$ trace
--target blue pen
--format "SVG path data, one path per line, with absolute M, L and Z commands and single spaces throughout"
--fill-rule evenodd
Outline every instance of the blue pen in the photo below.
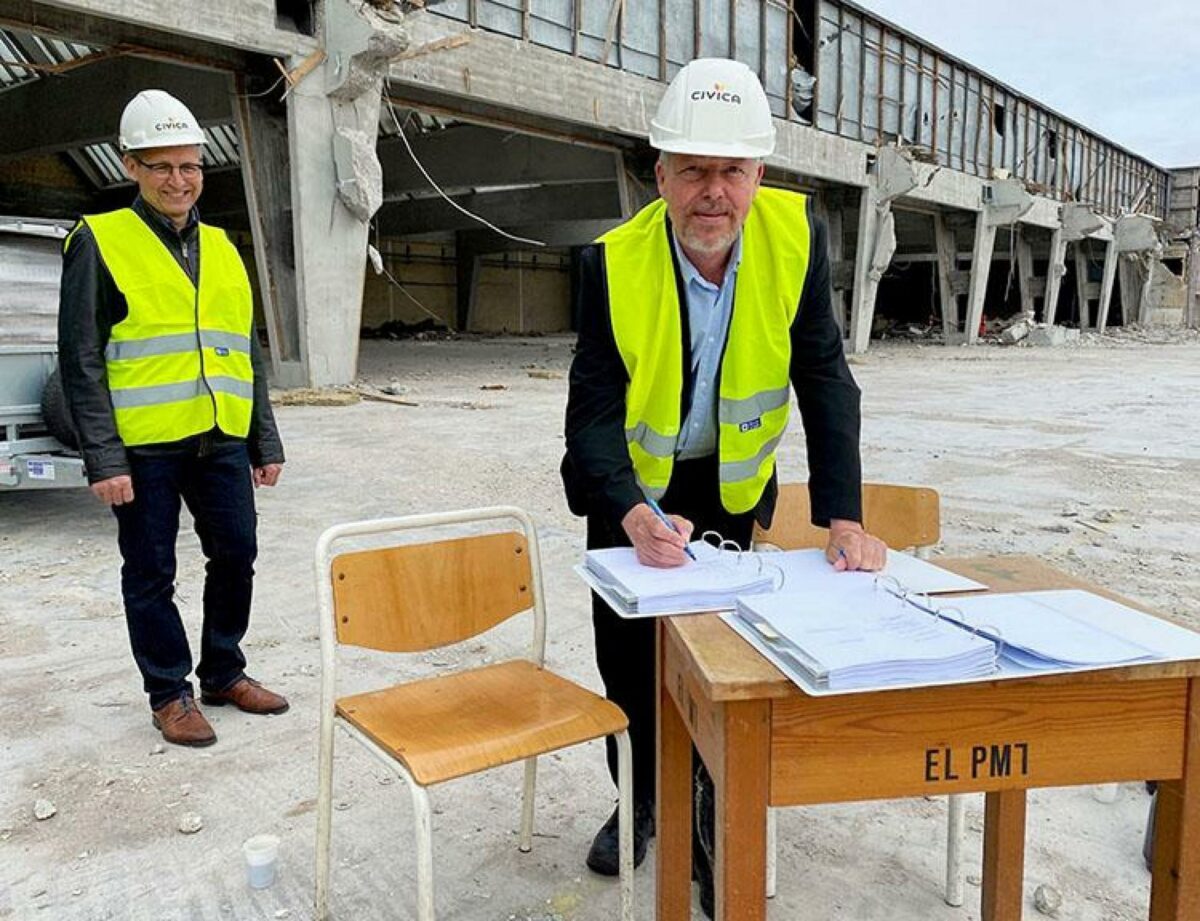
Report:
M 646 502 L 657 517 L 669 528 L 678 535 L 680 533 L 673 521 L 665 514 L 661 508 L 653 498 L 647 497 Z M 689 546 L 685 544 L 684 551 L 692 560 L 696 560 L 696 556 Z

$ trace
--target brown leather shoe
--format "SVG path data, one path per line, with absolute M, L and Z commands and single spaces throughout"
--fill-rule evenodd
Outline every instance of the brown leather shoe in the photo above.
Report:
M 204 747 L 214 744 L 217 740 L 217 736 L 207 720 L 189 695 L 184 694 L 152 712 L 152 724 L 160 730 L 165 741 L 174 744 L 195 747 Z
M 283 696 L 266 689 L 256 680 L 244 676 L 227 689 L 223 691 L 202 690 L 201 699 L 206 705 L 221 706 L 232 703 L 244 712 L 256 714 L 279 714 L 289 710 L 289 703 Z

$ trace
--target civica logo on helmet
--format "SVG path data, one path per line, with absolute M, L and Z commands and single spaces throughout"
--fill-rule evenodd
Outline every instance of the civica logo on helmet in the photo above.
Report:
M 740 105 L 742 101 L 741 97 L 735 93 L 729 92 L 723 84 L 719 83 L 714 83 L 712 89 L 708 90 L 699 89 L 691 91 L 690 98 L 694 101 L 714 100 L 733 104 Z
M 155 124 L 155 131 L 181 130 L 186 130 L 190 128 L 189 123 L 170 118 L 163 122 L 159 122 Z

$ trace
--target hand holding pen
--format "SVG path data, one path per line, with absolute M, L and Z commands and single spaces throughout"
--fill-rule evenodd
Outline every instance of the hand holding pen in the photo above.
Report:
M 679 566 L 687 562 L 688 557 L 694 558 L 687 543 L 693 529 L 692 522 L 678 516 L 667 516 L 652 499 L 632 507 L 622 520 L 621 524 L 637 553 L 639 561 L 645 565 L 663 568 Z

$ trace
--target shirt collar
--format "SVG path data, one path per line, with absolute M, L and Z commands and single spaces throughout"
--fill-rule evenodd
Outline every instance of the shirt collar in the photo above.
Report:
M 735 275 L 739 267 L 742 250 L 742 238 L 740 230 L 734 241 L 721 286 L 716 285 L 704 277 L 689 259 L 679 241 L 673 227 L 671 233 L 673 245 L 679 261 L 681 272 L 686 286 L 694 283 L 711 290 L 718 291 Z
M 178 234 L 182 236 L 187 236 L 196 228 L 199 222 L 198 210 L 195 205 L 190 209 L 186 225 L 181 229 L 176 228 L 170 218 L 159 212 L 148 204 L 139 193 L 131 208 L 145 218 L 155 222 L 160 228 L 173 234 Z

